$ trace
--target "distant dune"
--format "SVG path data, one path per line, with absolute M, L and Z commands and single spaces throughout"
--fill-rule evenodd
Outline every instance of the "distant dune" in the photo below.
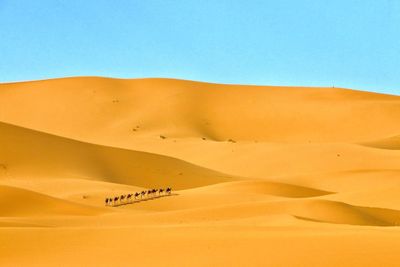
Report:
M 397 266 L 400 254 L 400 97 L 339 88 L 320 88 L 228 85 L 169 79 L 117 79 L 94 77 L 78 77 L 37 81 L 0 84 L 0 265 L 9 266 L 241 266 Z M 172 194 L 159 193 L 135 198 L 132 203 L 115 207 L 105 206 L 105 198 L 172 186 Z
M 172 138 L 204 137 L 216 141 L 225 141 L 229 139 L 241 141 L 290 142 L 362 142 L 395 135 L 399 132 L 398 120 L 399 112 L 398 97 L 337 88 L 315 88 L 223 85 L 168 79 L 142 79 L 130 80 L 83 77 L 8 84 L 0 84 L 0 121 L 42 131 L 89 142 L 112 145 L 129 146 L 129 142 L 136 136 L 161 135 Z

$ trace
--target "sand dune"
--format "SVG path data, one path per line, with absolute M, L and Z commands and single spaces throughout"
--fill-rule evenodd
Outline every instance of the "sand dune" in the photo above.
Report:
M 169 222 L 193 223 L 198 222 L 237 220 L 245 218 L 253 218 L 257 219 L 261 216 L 282 215 L 289 215 L 302 220 L 307 220 L 315 222 L 320 222 L 338 224 L 376 226 L 396 226 L 400 225 L 400 211 L 388 209 L 355 206 L 344 203 L 324 200 L 315 200 L 281 201 L 276 200 L 266 202 L 262 201 L 249 203 L 250 202 L 223 205 L 219 205 L 215 203 L 214 207 L 207 207 L 192 209 L 184 209 L 168 213 L 164 215 L 168 217 Z M 157 220 L 153 217 L 154 221 L 159 222 L 166 219 L 161 215 Z M 138 221 L 143 221 L 139 218 Z
M 5 186 L 0 186 L 0 199 L 3 204 L 0 209 L 0 217 L 34 216 L 53 215 L 58 215 L 62 214 L 71 215 L 95 215 L 100 214 L 102 210 L 77 204 L 47 196 L 42 194 L 31 191 Z
M 0 266 L 130 266 L 134 265 L 161 266 L 396 266 L 400 256 L 400 142 L 400 97 L 339 88 L 319 88 L 225 85 L 169 79 L 136 79 L 130 80 L 93 77 L 78 77 L 16 83 L 0 84 Z M 167 186 L 174 188 L 171 195 L 139 198 L 133 203 L 112 207 L 104 205 L 104 198 Z
M 264 178 L 307 175 L 320 175 L 333 172 L 337 173 L 355 171 L 394 170 L 399 168 L 400 154 L 394 150 L 386 151 L 356 144 L 342 143 L 293 143 L 243 142 L 233 143 L 225 142 L 224 143 L 197 141 L 193 140 L 184 140 L 160 142 L 143 141 L 143 143 L 136 146 L 137 149 L 170 156 L 186 160 L 195 164 L 225 173 L 234 175 L 258 178 Z
M 393 136 L 386 138 L 378 140 L 377 140 L 370 142 L 366 142 L 362 144 L 364 145 L 377 148 L 386 149 L 396 150 L 400 150 L 400 135 L 396 135 L 398 136 Z
M 323 200 L 314 200 L 304 204 L 307 206 L 302 206 L 300 211 L 295 212 L 297 218 L 306 219 L 321 222 L 344 224 L 360 225 L 383 226 L 400 226 L 400 211 L 387 209 L 366 207 L 355 206 L 340 202 L 335 202 Z
M 371 140 L 400 133 L 400 127 L 397 122 L 400 112 L 398 97 L 336 88 L 315 88 L 221 85 L 169 79 L 140 79 L 130 80 L 87 77 L 80 77 L 0 85 L 0 121 L 89 142 L 107 145 L 129 147 L 129 142 L 137 136 L 150 135 L 156 138 L 162 135 L 172 138 L 192 137 L 205 138 L 218 141 L 233 140 L 280 142 L 323 142 L 327 141 L 358 142 Z
M 3 169 L 0 175 L 8 177 L 18 177 L 30 179 L 37 177 L 80 178 L 91 179 L 147 187 L 173 186 L 177 189 L 193 187 L 215 183 L 234 180 L 234 178 L 227 175 L 193 165 L 180 160 L 148 153 L 101 146 L 84 143 L 2 123 L 0 123 L 0 145 L 2 153 L 0 160 Z
M 268 181 L 240 181 L 238 182 L 228 182 L 205 187 L 202 187 L 190 190 L 192 192 L 220 193 L 243 194 L 244 193 L 253 194 L 272 195 L 293 198 L 311 197 L 327 195 L 333 193 L 328 191 L 319 190 L 314 188 L 310 188 L 288 184 Z

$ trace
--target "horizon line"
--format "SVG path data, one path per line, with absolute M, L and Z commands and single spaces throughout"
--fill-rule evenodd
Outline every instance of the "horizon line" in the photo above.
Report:
M 400 96 L 395 94 L 379 92 L 345 87 L 327 86 L 319 86 L 297 85 L 274 85 L 243 83 L 236 83 L 218 82 L 195 80 L 187 79 L 183 78 L 156 76 L 126 78 L 126 77 L 99 76 L 96 75 L 78 75 L 74 76 L 65 76 L 57 77 L 41 78 L 30 80 L 6 81 L 7 82 L 0 81 L 0 85 L 27 83 L 58 80 L 66 79 L 87 78 L 95 78 L 117 80 L 157 80 L 155 79 L 163 80 L 167 80 L 182 81 L 198 83 L 218 85 L 244 86 L 259 87 L 287 87 L 296 88 L 335 89 L 339 89 L 371 93 L 383 95 L 396 96 Z

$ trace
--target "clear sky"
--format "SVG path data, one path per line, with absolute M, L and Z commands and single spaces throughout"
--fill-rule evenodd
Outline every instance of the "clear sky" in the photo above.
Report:
M 190 0 L 172 1 L 164 0 L 0 0 L 0 82 L 28 80 L 69 76 L 104 76 L 130 78 L 143 77 L 167 77 L 225 83 L 283 85 L 335 86 L 390 93 L 400 95 L 400 0 Z

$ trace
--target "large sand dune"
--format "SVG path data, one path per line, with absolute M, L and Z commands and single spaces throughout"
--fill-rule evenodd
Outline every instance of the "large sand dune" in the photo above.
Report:
M 130 80 L 90 77 L 80 77 L 16 83 L 0 84 L 0 265 L 9 266 L 272 266 L 397 266 L 400 259 L 400 97 L 338 88 L 319 88 L 223 85 L 168 79 L 140 79 Z M 105 208 L 104 198 L 167 186 L 174 188 L 171 195 L 138 200 L 131 204 Z
M 177 189 L 187 188 L 227 181 L 234 179 L 226 175 L 190 164 L 180 160 L 164 156 L 141 152 L 89 144 L 18 127 L 0 123 L 2 158 L 3 175 L 10 177 L 24 177 L 30 179 L 38 177 L 53 177 L 51 179 L 77 177 L 145 187 L 158 187 L 170 185 Z

